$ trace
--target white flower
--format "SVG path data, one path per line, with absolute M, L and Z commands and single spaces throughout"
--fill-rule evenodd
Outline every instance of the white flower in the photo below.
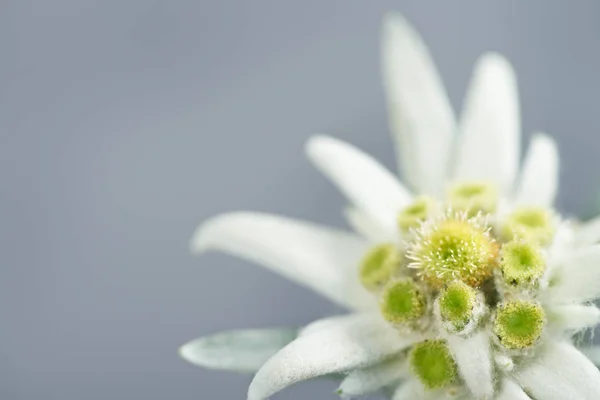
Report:
M 500 54 L 485 54 L 477 63 L 461 118 L 458 124 L 428 51 L 413 28 L 402 16 L 395 14 L 386 19 L 383 36 L 383 62 L 391 125 L 405 184 L 371 157 L 351 145 L 323 135 L 309 139 L 306 149 L 309 158 L 348 198 L 351 204 L 345 213 L 356 234 L 287 218 L 252 212 L 238 212 L 218 216 L 200 225 L 192 240 L 193 252 L 218 250 L 251 260 L 310 288 L 355 313 L 314 322 L 298 332 L 284 329 L 254 330 L 224 333 L 194 341 L 181 347 L 182 357 L 205 367 L 256 372 L 248 392 L 248 400 L 263 400 L 294 383 L 322 375 L 345 374 L 338 392 L 345 398 L 385 389 L 394 400 L 447 398 L 460 399 L 595 399 L 600 391 L 600 372 L 572 343 L 573 334 L 594 326 L 600 321 L 600 311 L 590 303 L 600 295 L 600 218 L 584 225 L 562 219 L 552 208 L 558 185 L 558 153 L 555 141 L 542 133 L 535 134 L 519 168 L 521 134 L 516 80 L 510 64 Z

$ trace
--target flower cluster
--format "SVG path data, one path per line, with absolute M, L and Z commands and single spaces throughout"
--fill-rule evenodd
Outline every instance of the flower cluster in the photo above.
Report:
M 353 311 L 349 314 L 316 321 L 301 329 L 272 329 L 232 331 L 198 339 L 181 347 L 181 355 L 191 362 L 207 367 L 256 373 L 248 392 L 248 400 L 263 400 L 289 386 L 317 376 L 343 376 L 337 393 L 347 398 L 382 390 L 394 399 L 463 399 L 534 400 L 595 399 L 600 391 L 600 370 L 595 366 L 600 350 L 580 347 L 573 338 L 600 323 L 600 312 L 591 302 L 600 296 L 600 218 L 584 224 L 561 216 L 553 207 L 558 185 L 558 152 L 555 142 L 545 134 L 535 133 L 521 165 L 518 97 L 515 77 L 509 62 L 496 53 L 485 54 L 477 63 L 461 119 L 457 122 L 428 51 L 413 27 L 400 14 L 387 17 L 383 37 L 383 60 L 391 123 L 404 183 L 360 149 L 325 135 L 311 138 L 306 147 L 309 158 L 351 201 L 344 214 L 355 232 L 347 232 L 287 218 L 252 212 L 238 212 L 218 216 L 200 225 L 192 240 L 193 251 L 219 250 L 253 261 L 308 287 Z

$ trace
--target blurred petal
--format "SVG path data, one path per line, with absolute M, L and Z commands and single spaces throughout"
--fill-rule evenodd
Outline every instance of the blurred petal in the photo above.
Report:
M 390 356 L 399 352 L 421 338 L 417 335 L 402 335 L 388 325 L 378 316 L 357 315 L 353 324 L 342 323 L 338 326 L 331 326 L 327 329 L 320 330 L 298 338 L 288 345 L 266 362 L 253 379 L 248 392 L 248 400 L 263 400 L 289 386 L 304 380 L 328 374 L 349 371 L 356 368 L 363 368 L 383 360 Z
M 348 375 L 342 382 L 337 392 L 341 396 L 345 398 L 360 396 L 372 393 L 392 384 L 408 375 L 408 367 L 405 358 L 396 358 L 362 369 L 358 369 L 351 372 Z
M 414 400 L 423 398 L 423 392 L 422 388 L 420 388 L 416 382 L 411 380 L 404 383 L 399 386 L 394 393 L 392 400 Z
M 356 232 L 365 238 L 372 242 L 377 243 L 393 241 L 397 240 L 401 232 L 395 232 L 390 236 L 390 232 L 383 229 L 371 218 L 363 212 L 353 207 L 347 207 L 344 211 L 344 215 L 348 223 L 353 229 Z M 393 221 L 396 221 L 395 217 Z
M 518 384 L 513 381 L 509 379 L 505 378 L 501 384 L 500 391 L 496 399 L 497 400 L 532 400 L 523 390 Z
M 551 207 L 554 203 L 558 188 L 559 176 L 559 158 L 557 145 L 553 139 L 544 134 L 538 134 L 533 137 L 526 157 L 524 163 L 518 188 L 515 197 L 515 203 L 540 206 L 545 207 Z
M 571 304 L 567 305 L 553 306 L 547 309 L 547 313 L 552 317 L 550 319 L 552 328 L 558 331 L 569 331 L 569 333 L 593 327 L 600 323 L 600 310 L 594 305 Z
M 564 261 L 565 264 L 556 268 L 554 272 L 554 276 L 550 279 L 550 287 L 542 294 L 545 301 L 550 304 L 561 304 L 573 302 L 583 302 L 594 299 L 600 296 L 600 246 L 596 245 L 580 249 L 574 254 Z
M 268 359 L 297 337 L 297 329 L 285 328 L 274 328 L 272 329 L 255 329 L 228 331 L 219 333 L 194 340 L 182 346 L 179 350 L 180 355 L 189 362 L 206 368 L 244 372 L 256 372 Z
M 413 26 L 401 14 L 390 14 L 385 21 L 383 36 L 383 62 L 385 87 L 387 94 L 391 128 L 396 143 L 397 153 L 406 181 L 420 193 L 442 195 L 447 175 L 450 153 L 456 127 L 455 117 L 441 80 L 428 50 Z
M 359 210 L 363 211 L 371 218 L 386 232 L 391 235 L 397 232 L 396 219 L 399 210 L 411 202 L 412 196 L 393 174 L 374 159 L 354 146 L 331 137 L 323 136 L 315 136 L 310 139 L 306 146 L 306 151 L 309 158 L 321 172 L 331 180 Z
M 202 252 L 210 250 L 222 251 L 262 265 L 329 298 L 337 303 L 345 306 L 358 308 L 367 306 L 373 303 L 372 295 L 362 288 L 357 277 L 356 267 L 370 244 L 353 234 L 324 227 L 310 223 L 268 214 L 248 212 L 236 212 L 216 216 L 198 227 L 191 241 L 191 247 L 194 252 Z
M 518 168 L 520 153 L 520 128 L 519 101 L 515 74 L 510 64 L 501 54 L 489 53 L 480 58 L 475 68 L 475 72 L 468 90 L 460 126 L 460 135 L 458 141 L 457 156 L 455 160 L 455 179 L 460 180 L 485 180 L 497 184 L 501 193 L 508 193 L 512 188 Z
M 549 342 L 538 357 L 532 360 L 530 364 L 516 371 L 515 376 L 526 392 L 531 394 L 536 400 L 596 399 L 600 391 L 600 371 L 581 353 L 570 344 L 559 342 Z
M 594 365 L 599 366 L 600 366 L 600 346 L 592 346 L 590 347 L 586 347 L 579 349 Z
M 492 365 L 492 359 L 489 340 L 486 332 L 482 331 L 465 338 L 453 335 L 448 335 L 446 339 L 456 362 L 460 373 L 465 383 L 473 395 L 478 399 L 484 399 L 491 398 L 494 391 Z
M 576 239 L 578 244 L 583 246 L 588 245 L 597 244 L 600 240 L 600 216 L 594 218 L 587 222 L 581 224 L 579 228 L 576 232 Z

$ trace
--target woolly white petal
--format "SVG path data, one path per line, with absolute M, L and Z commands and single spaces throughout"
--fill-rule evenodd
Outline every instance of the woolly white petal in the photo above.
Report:
M 588 245 L 597 244 L 600 240 L 600 217 L 596 217 L 591 220 L 582 224 L 577 231 L 576 236 L 577 243 L 583 246 Z
M 485 180 L 495 183 L 504 194 L 512 189 L 518 167 L 520 152 L 520 127 L 519 102 L 515 74 L 510 64 L 501 54 L 489 53 L 480 58 L 475 68 L 475 72 L 466 97 L 460 128 L 460 134 L 455 162 L 455 179 L 460 180 Z
M 406 181 L 419 192 L 437 195 L 442 194 L 446 178 L 450 152 L 456 127 L 455 117 L 443 85 L 427 48 L 413 26 L 401 14 L 390 14 L 385 21 L 383 35 L 383 63 L 385 87 L 387 94 L 391 128 L 396 142 L 397 154 L 401 163 Z
M 596 326 L 600 321 L 600 311 L 595 305 L 568 304 L 570 305 L 551 306 L 547 310 L 547 312 L 550 316 L 551 326 L 555 329 L 561 331 L 577 331 Z
M 401 358 L 396 358 L 391 360 L 369 367 L 352 371 L 341 383 L 337 393 L 346 398 L 365 395 L 374 392 L 403 378 L 408 375 L 408 367 L 405 359 Z
M 523 390 L 518 384 L 513 381 L 506 378 L 502 381 L 499 393 L 496 400 L 532 400 Z
M 423 391 L 415 381 L 410 380 L 405 383 L 401 384 L 396 390 L 393 395 L 392 400 L 408 400 L 423 399 Z
M 392 234 L 397 231 L 396 218 L 400 209 L 411 202 L 412 196 L 393 174 L 374 159 L 354 146 L 334 138 L 325 136 L 314 136 L 307 142 L 306 151 L 309 158 L 321 172 L 329 178 L 348 198 L 356 207 L 367 214 L 388 233 Z
M 310 323 L 300 330 L 298 336 L 303 336 L 312 334 L 329 328 L 334 327 L 338 329 L 343 326 L 350 326 L 356 323 L 356 319 L 357 319 L 359 315 L 363 315 L 365 319 L 366 318 L 377 318 L 377 314 L 372 314 L 368 317 L 369 314 L 365 314 L 338 315 L 317 320 Z
M 417 335 L 402 335 L 388 325 L 378 316 L 357 315 L 353 324 L 343 323 L 299 337 L 280 351 L 265 363 L 257 373 L 249 387 L 248 400 L 263 400 L 283 389 L 300 381 L 332 373 L 337 373 L 365 367 L 378 362 L 402 350 L 422 338 Z
M 480 399 L 487 399 L 492 397 L 494 391 L 492 371 L 492 358 L 488 336 L 485 331 L 480 331 L 467 338 L 449 334 L 446 338 L 451 351 L 457 364 L 460 373 L 467 386 L 475 398 Z
M 222 332 L 194 340 L 182 346 L 179 350 L 181 357 L 194 364 L 208 368 L 244 372 L 256 372 L 268 359 L 297 337 L 297 329 L 275 328 L 273 329 L 253 329 Z
M 600 391 L 600 371 L 581 353 L 570 344 L 561 342 L 550 342 L 530 364 L 515 372 L 515 376 L 525 390 L 538 400 L 556 400 L 575 399 L 588 400 L 596 399 Z
M 554 270 L 554 277 L 551 278 L 551 285 L 543 294 L 544 301 L 551 304 L 559 304 L 571 302 L 582 302 L 597 298 L 600 294 L 600 246 L 596 245 L 580 249 L 565 261 L 565 264 L 559 267 Z
M 545 134 L 538 134 L 533 137 L 526 157 L 524 163 L 519 184 L 515 198 L 515 202 L 519 204 L 534 205 L 546 207 L 552 207 L 557 193 L 559 177 L 559 158 L 557 146 L 554 140 Z
M 344 215 L 348 223 L 353 229 L 353 230 L 372 242 L 377 243 L 395 241 L 400 237 L 400 232 L 394 232 L 391 236 L 389 231 L 381 228 L 381 226 L 374 222 L 370 216 L 354 207 L 347 207 L 344 211 Z
M 356 276 L 357 265 L 369 246 L 366 241 L 353 234 L 320 226 L 310 223 L 268 214 L 248 212 L 235 212 L 214 217 L 198 227 L 191 241 L 191 247 L 194 252 L 201 252 L 209 250 L 219 250 L 260 264 L 290 279 L 313 289 L 341 305 L 358 308 L 372 304 L 373 298 L 360 284 Z

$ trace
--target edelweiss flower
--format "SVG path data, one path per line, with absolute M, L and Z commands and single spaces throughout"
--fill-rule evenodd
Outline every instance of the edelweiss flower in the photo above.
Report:
M 573 345 L 573 335 L 599 323 L 600 311 L 589 302 L 600 296 L 600 220 L 585 224 L 565 220 L 552 208 L 558 185 L 558 151 L 552 138 L 539 133 L 533 137 L 521 169 L 518 95 L 511 65 L 499 54 L 485 54 L 477 63 L 461 119 L 458 125 L 430 56 L 417 33 L 401 15 L 393 15 L 386 19 L 383 38 L 384 70 L 392 128 L 404 179 L 404 184 L 367 154 L 332 137 L 312 137 L 306 146 L 309 159 L 346 195 L 352 204 L 345 213 L 356 234 L 272 215 L 240 211 L 215 217 L 199 227 L 192 240 L 193 251 L 219 250 L 259 263 L 327 297 L 355 312 L 314 322 L 300 331 L 280 329 L 236 331 L 199 339 L 182 347 L 181 353 L 187 360 L 207 367 L 256 372 L 247 394 L 250 400 L 263 400 L 294 383 L 319 376 L 345 374 L 338 391 L 345 398 L 384 389 L 394 399 L 534 399 L 538 400 L 595 399 L 600 391 L 600 371 Z

